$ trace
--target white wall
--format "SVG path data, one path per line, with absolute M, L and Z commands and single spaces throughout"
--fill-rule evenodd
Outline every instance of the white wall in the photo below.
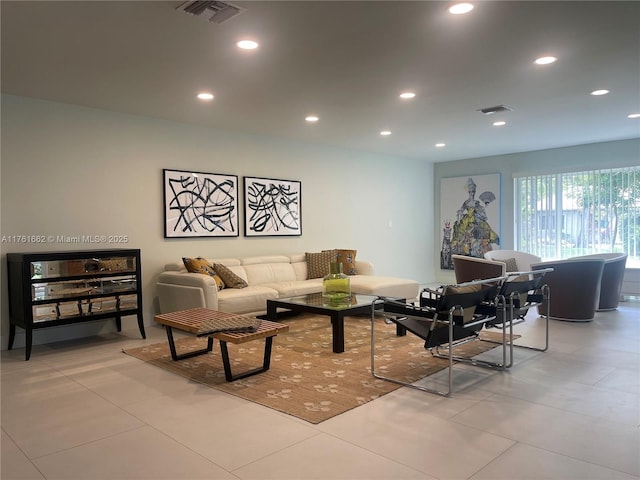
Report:
M 640 165 L 640 138 L 620 141 L 591 144 L 489 157 L 477 158 L 434 164 L 434 220 L 436 228 L 433 254 L 436 259 L 439 255 L 442 236 L 440 225 L 440 180 L 447 177 L 470 176 L 497 173 L 501 173 L 501 193 L 500 197 L 501 217 L 501 249 L 514 249 L 514 225 L 513 178 L 515 174 L 557 173 L 610 168 L 636 166 Z M 434 276 L 438 282 L 445 283 L 456 281 L 452 271 L 439 269 L 437 264 Z
M 9 323 L 6 284 L 6 252 L 122 248 L 140 248 L 142 257 L 144 314 L 146 324 L 153 324 L 155 279 L 165 263 L 186 256 L 218 257 L 223 256 L 314 251 L 329 248 L 357 248 L 359 257 L 374 262 L 378 274 L 407 277 L 426 283 L 433 281 L 434 264 L 433 211 L 433 165 L 426 161 L 415 161 L 212 129 L 154 119 L 13 96 L 2 96 L 1 235 L 128 235 L 128 244 L 1 244 L 2 345 L 5 349 Z M 302 181 L 302 237 L 246 238 L 234 238 L 164 239 L 163 225 L 162 168 L 178 169 L 238 175 L 241 186 L 243 174 Z M 115 330 L 114 321 L 100 321 L 35 331 L 34 344 Z M 136 326 L 133 318 L 123 320 L 123 328 Z M 20 328 L 15 346 L 24 345 Z

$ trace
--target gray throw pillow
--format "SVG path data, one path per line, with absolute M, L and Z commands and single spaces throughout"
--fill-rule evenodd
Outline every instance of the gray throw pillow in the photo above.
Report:
M 506 265 L 506 271 L 509 272 L 515 272 L 519 271 L 515 258 L 507 258 L 509 259 L 502 260 Z

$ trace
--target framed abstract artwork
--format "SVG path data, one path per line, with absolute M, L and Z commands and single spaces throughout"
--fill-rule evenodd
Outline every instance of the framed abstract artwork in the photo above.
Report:
M 301 222 L 301 181 L 251 177 L 244 176 L 244 210 L 245 236 L 298 236 L 302 235 Z
M 164 212 L 165 238 L 183 237 L 239 237 L 238 214 L 238 177 L 233 175 L 185 171 L 164 169 Z
M 451 255 L 456 254 L 477 257 L 483 257 L 484 253 L 497 247 L 500 243 L 500 227 L 501 223 L 500 210 L 500 174 L 490 174 L 445 178 L 441 179 L 440 190 L 440 218 L 441 236 L 440 265 L 441 269 L 453 269 Z

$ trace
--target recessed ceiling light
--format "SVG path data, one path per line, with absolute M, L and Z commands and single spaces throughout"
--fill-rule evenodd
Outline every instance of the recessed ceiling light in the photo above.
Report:
M 506 122 L 504 121 L 495 121 L 497 122 L 493 122 L 493 126 L 502 126 L 506 125 Z
M 314 115 L 310 115 L 305 117 L 305 121 L 310 122 L 308 123 L 313 123 L 318 121 L 319 119 L 319 117 Z
M 609 90 L 603 89 L 599 89 L 591 92 L 591 95 L 595 96 L 599 96 L 608 94 L 609 92 Z
M 460 14 L 464 14 L 470 12 L 474 7 L 472 4 L 468 3 L 460 3 L 450 7 L 448 10 L 451 14 L 459 15 Z
M 237 46 L 242 49 L 248 50 L 252 50 L 258 48 L 258 43 L 254 41 L 250 40 L 241 40 L 236 43 Z
M 538 58 L 534 62 L 539 65 L 544 65 L 551 64 L 557 61 L 557 58 L 553 56 L 546 56 Z
M 387 136 L 391 135 L 392 132 L 388 130 L 384 130 L 380 132 L 380 135 L 383 136 Z
M 197 94 L 197 98 L 201 100 L 208 101 L 212 100 L 214 97 L 214 95 L 210 93 L 206 92 L 202 92 Z
M 640 113 L 632 113 L 634 114 L 629 114 L 628 117 L 629 118 L 631 119 L 640 118 Z
M 404 92 L 399 95 L 401 99 L 411 99 L 415 97 L 416 95 L 415 93 L 411 92 Z
M 444 147 L 447 145 L 444 143 L 437 143 L 436 142 L 435 147 L 440 148 Z

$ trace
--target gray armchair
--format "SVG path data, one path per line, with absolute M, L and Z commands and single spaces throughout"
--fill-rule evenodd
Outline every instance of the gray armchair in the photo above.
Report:
M 604 311 L 615 310 L 618 306 L 621 293 L 627 258 L 627 253 L 604 253 L 600 254 L 588 255 L 574 258 L 595 258 L 604 260 L 604 267 L 602 275 L 599 300 L 597 311 Z
M 551 300 L 548 305 L 543 304 L 538 306 L 538 310 L 541 315 L 548 315 L 553 319 L 572 321 L 591 321 L 594 317 L 599 304 L 602 278 L 605 262 L 602 258 L 575 257 L 570 259 L 540 262 L 531 266 L 533 270 L 538 270 L 552 267 L 553 271 L 546 274 L 545 281 L 549 288 Z

